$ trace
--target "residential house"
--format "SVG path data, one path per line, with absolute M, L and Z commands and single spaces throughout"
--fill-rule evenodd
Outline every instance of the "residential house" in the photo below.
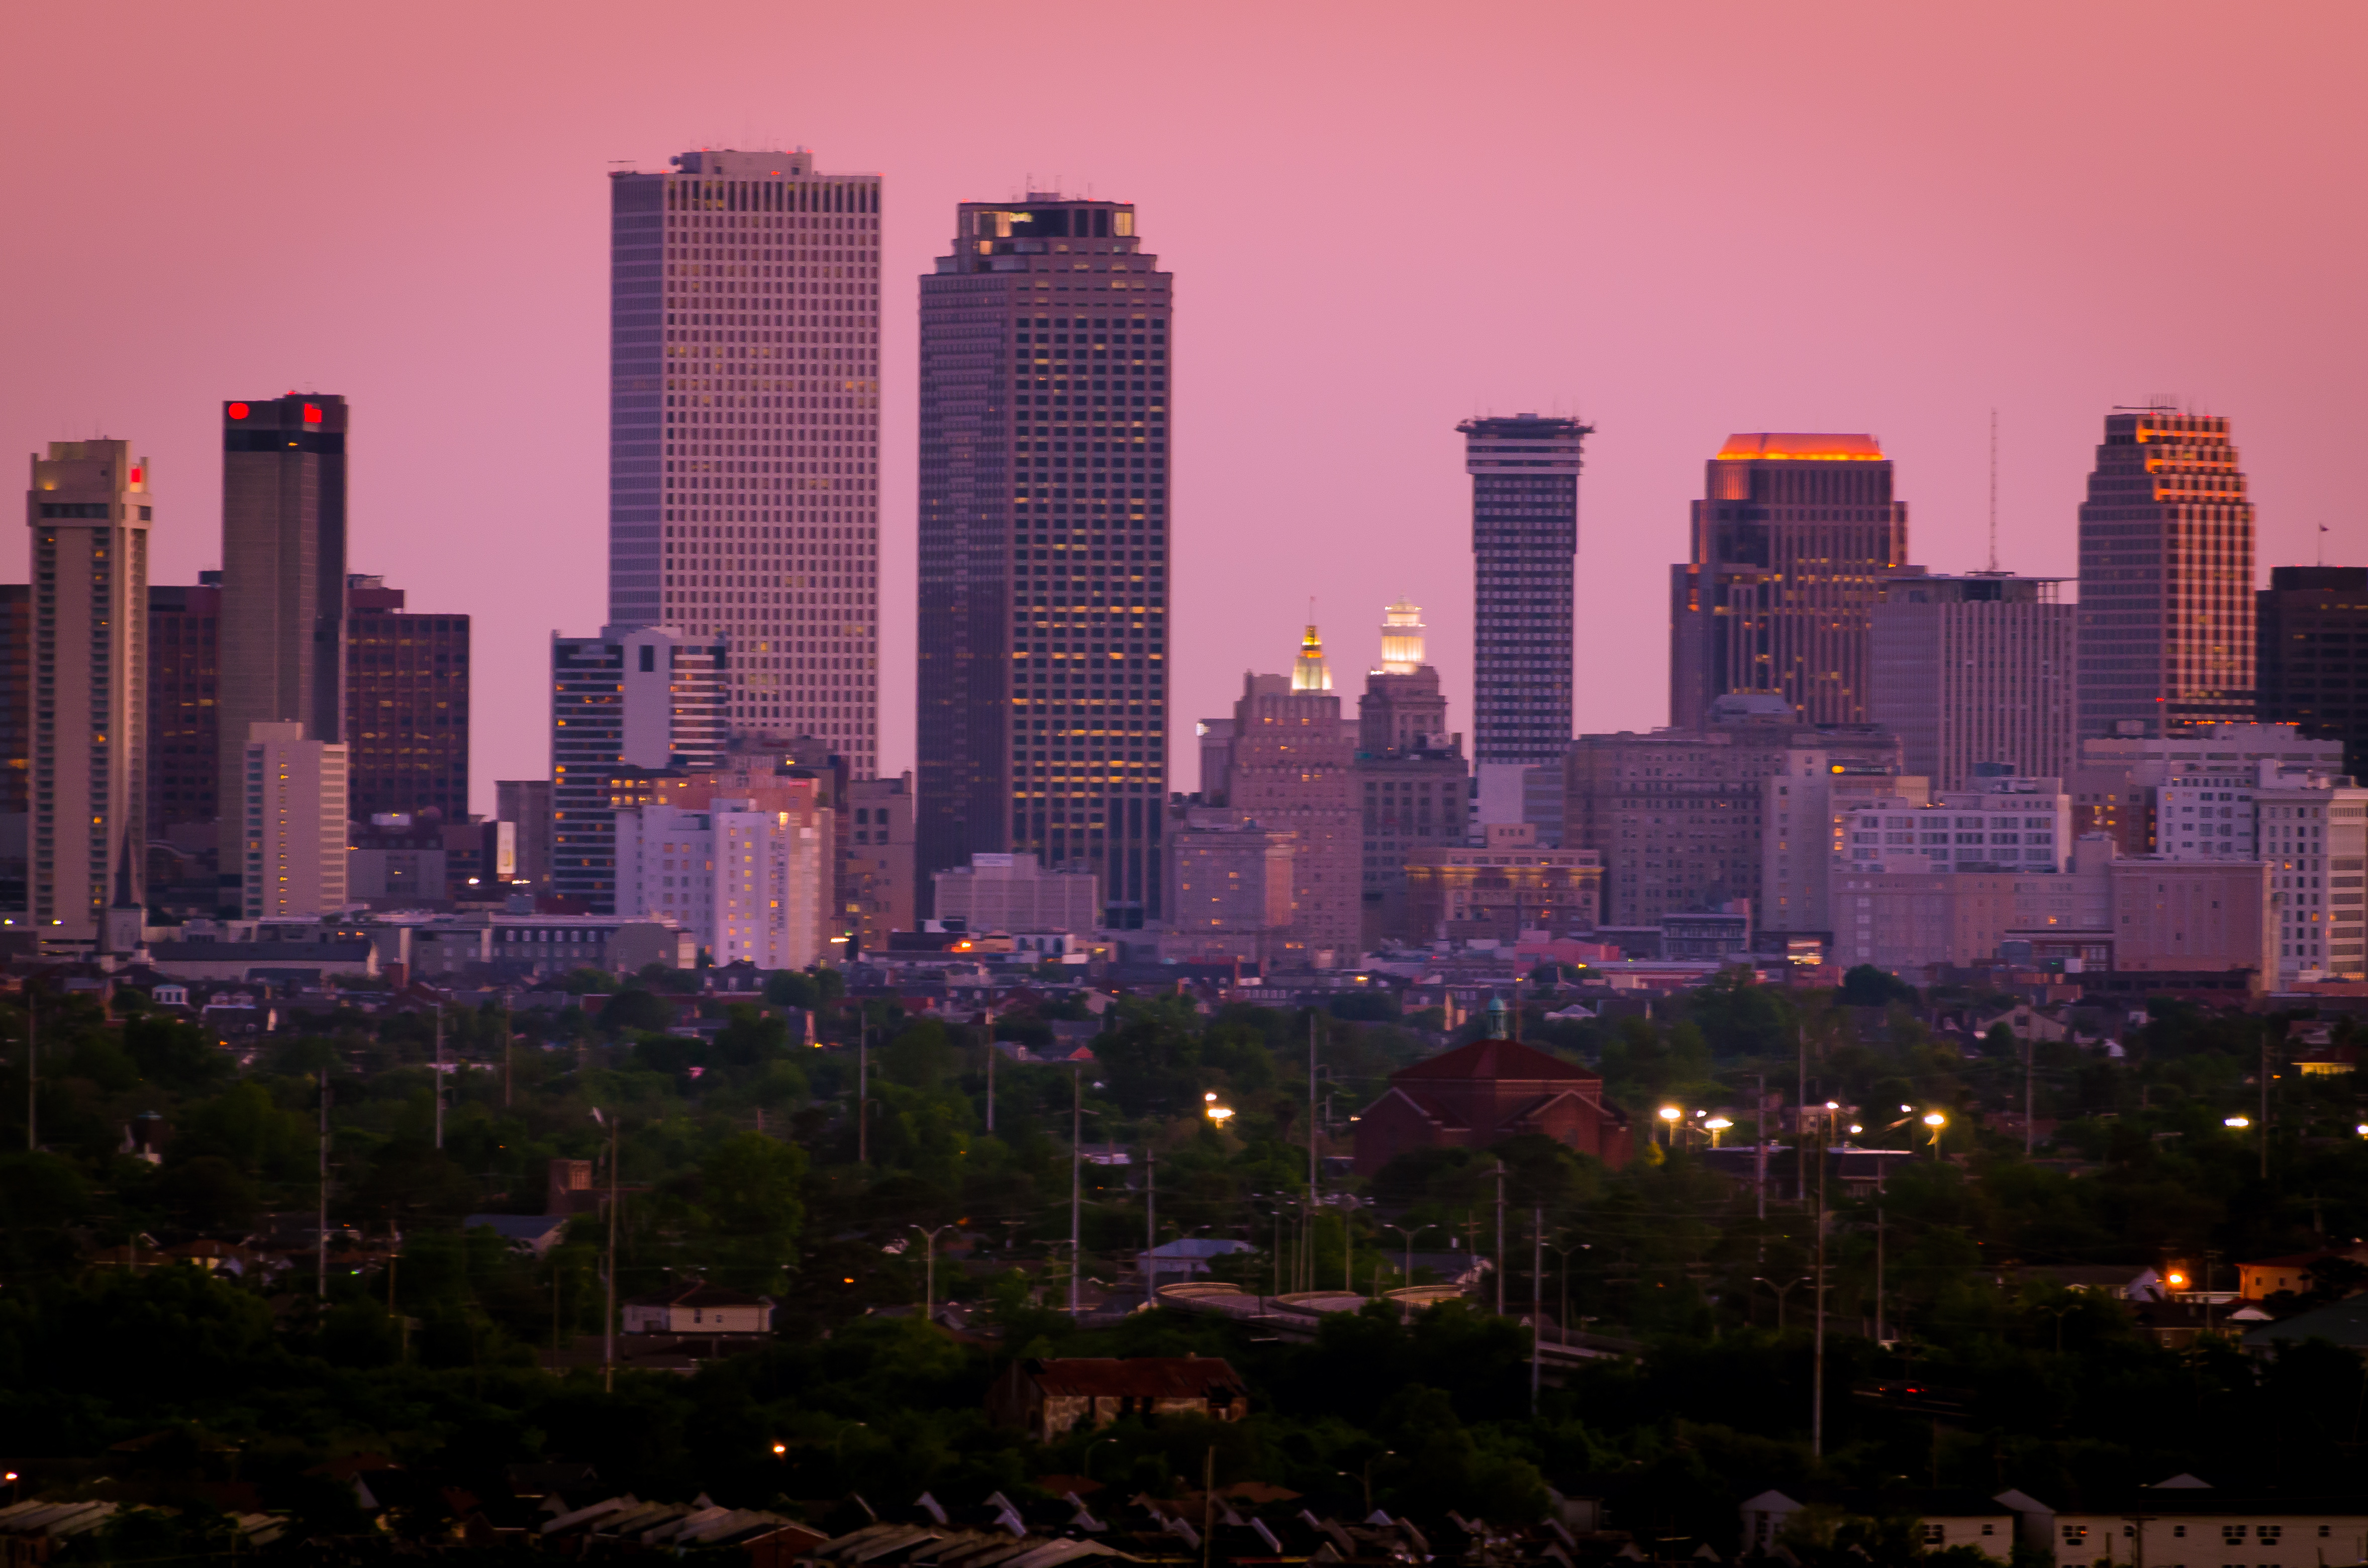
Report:
M 1913 1521 L 1918 1543 L 1927 1552 L 1968 1546 L 2003 1562 L 2011 1557 L 2019 1517 L 2006 1502 L 1972 1489 L 1902 1489 L 1870 1492 L 1841 1491 L 1819 1486 L 1760 1492 L 1742 1504 L 1742 1544 L 1746 1554 L 1774 1552 L 1788 1528 L 1797 1522 L 1824 1530 L 1853 1519 Z
M 2243 1559 L 2246 1568 L 2320 1568 L 2324 1564 L 2368 1561 L 2368 1501 L 2224 1492 L 2192 1475 L 2178 1475 L 2146 1488 L 2081 1498 L 2078 1506 L 2056 1508 L 2019 1491 L 2003 1492 L 1998 1500 L 2017 1512 L 2017 1539 L 2028 1548 L 2051 1554 L 2058 1568 L 2086 1568 L 2100 1560 L 2146 1564 L 2149 1568 L 2214 1568 Z
M 644 1333 L 708 1335 L 722 1334 L 764 1335 L 770 1332 L 773 1301 L 713 1285 L 699 1283 L 628 1301 L 622 1307 L 623 1328 L 627 1334 Z

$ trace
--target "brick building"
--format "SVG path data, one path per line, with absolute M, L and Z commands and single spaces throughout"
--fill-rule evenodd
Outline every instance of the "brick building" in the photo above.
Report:
M 1546 1053 L 1511 1040 L 1486 1038 L 1394 1074 L 1388 1090 L 1360 1114 L 1355 1138 L 1358 1174 L 1371 1177 L 1397 1155 L 1427 1148 L 1487 1148 L 1516 1135 L 1540 1133 L 1614 1166 L 1625 1165 L 1632 1153 L 1632 1131 L 1626 1114 L 1604 1099 L 1601 1076 Z

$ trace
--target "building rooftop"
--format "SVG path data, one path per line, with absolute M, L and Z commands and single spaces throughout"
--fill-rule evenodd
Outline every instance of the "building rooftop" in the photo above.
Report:
M 1717 461 L 1772 460 L 1886 460 L 1876 438 L 1867 434 L 1762 432 L 1732 434 L 1717 454 Z
M 1536 1049 L 1510 1040 L 1490 1039 L 1476 1040 L 1416 1064 L 1393 1075 L 1393 1082 L 1457 1080 L 1509 1080 L 1525 1082 L 1547 1080 L 1597 1081 L 1597 1074 Z

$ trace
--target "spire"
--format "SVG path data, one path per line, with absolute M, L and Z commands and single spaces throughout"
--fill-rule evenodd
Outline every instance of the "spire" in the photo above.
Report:
M 1332 690 L 1332 682 L 1316 625 L 1307 624 L 1293 670 L 1292 689 L 1295 692 L 1325 692 Z
M 1382 629 L 1382 661 L 1379 673 L 1388 675 L 1408 675 L 1416 673 L 1425 662 L 1425 630 L 1419 608 L 1403 597 L 1387 608 Z

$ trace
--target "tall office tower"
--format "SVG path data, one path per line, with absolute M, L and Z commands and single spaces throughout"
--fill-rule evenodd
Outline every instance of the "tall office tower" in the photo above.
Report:
M 2076 607 L 2057 603 L 2057 579 L 2017 577 L 1997 573 L 1938 575 L 1919 573 L 1885 579 L 1869 620 L 1873 675 L 1868 711 L 1873 722 L 1900 737 L 1906 773 L 1928 778 L 1933 790 L 1970 790 L 1976 763 L 2007 763 L 2012 774 L 2067 778 L 2075 767 L 2073 653 Z
M 818 737 L 847 756 L 859 778 L 877 769 L 880 176 L 816 174 L 810 152 L 723 151 L 680 153 L 668 173 L 612 175 L 610 624 L 674 626 L 703 642 L 727 644 L 725 714 L 736 733 Z
M 2271 568 L 2270 587 L 2256 594 L 2258 710 L 2262 722 L 2296 723 L 2311 737 L 2342 741 L 2346 771 L 2357 778 L 2368 778 L 2368 567 L 2283 566 Z
M 1463 844 L 1467 832 L 1468 773 L 1460 735 L 1447 733 L 1447 705 L 1437 670 L 1427 663 L 1419 608 L 1403 600 L 1384 611 L 1382 667 L 1370 672 L 1360 699 L 1356 769 L 1360 788 L 1362 818 L 1361 933 L 1365 949 L 1418 937 L 1408 921 L 1407 857 L 1417 852 Z
M 1354 964 L 1362 939 L 1361 819 L 1353 732 L 1341 722 L 1339 698 L 1326 690 L 1294 684 L 1305 676 L 1302 670 L 1292 676 L 1248 675 L 1234 712 L 1235 733 L 1226 786 L 1228 810 L 1235 822 L 1295 833 L 1293 927 L 1281 957 L 1293 968 Z
M 2079 732 L 2082 736 L 2159 735 L 2180 724 L 2248 721 L 2254 717 L 2253 511 L 2225 418 L 2154 408 L 2110 414 L 2079 517 Z
M 216 797 L 220 812 L 218 874 L 226 903 L 233 906 L 245 855 L 239 803 L 245 800 L 245 738 L 255 722 L 299 722 L 310 739 L 335 744 L 344 740 L 347 408 L 342 397 L 290 394 L 278 399 L 223 403 L 222 562 Z
M 652 776 L 674 769 L 695 772 L 719 767 L 726 750 L 725 645 L 696 642 L 671 627 L 609 627 L 596 638 L 552 638 L 552 891 L 597 914 L 615 914 L 619 889 L 615 819 L 617 811 L 655 799 Z
M 28 812 L 31 762 L 34 622 L 31 585 L 0 585 L 0 814 L 21 816 Z M 2 896 L 0 905 L 14 907 Z
M 1133 205 L 1030 193 L 1024 204 L 962 203 L 951 250 L 920 282 L 922 343 L 916 842 L 921 882 L 980 852 L 1028 851 L 1051 868 L 1098 872 L 1113 927 L 1137 926 L 1163 910 L 1162 801 L 1166 778 L 1171 279 L 1141 248 Z
M 34 608 L 28 908 L 33 926 L 48 936 L 124 950 L 108 910 L 126 895 L 135 906 L 143 901 L 146 840 L 147 570 L 153 505 L 145 460 L 134 458 L 129 441 L 51 442 L 47 458 L 33 457 L 28 503 Z
M 1474 754 L 1484 823 L 1522 822 L 1523 769 L 1560 762 L 1573 739 L 1573 596 L 1582 442 L 1593 428 L 1574 419 L 1522 414 L 1510 418 L 1471 418 L 1456 426 L 1465 437 L 1466 467 L 1474 481 L 1473 545 L 1474 555 Z
M 218 821 L 221 588 L 202 582 L 199 585 L 156 585 L 148 591 L 149 790 L 148 829 L 153 837 L 176 826 L 211 825 Z
M 347 706 L 352 821 L 367 821 L 372 814 L 438 811 L 448 823 L 465 820 L 469 810 L 471 617 L 406 613 L 404 590 L 386 588 L 381 578 L 356 574 L 348 585 Z
M 250 724 L 243 751 L 242 828 L 245 838 L 241 913 L 247 919 L 304 918 L 336 913 L 347 901 L 347 746 L 309 738 L 302 723 L 259 722 Z
M 1893 466 L 1871 435 L 1752 433 L 1732 436 L 1708 466 L 1706 499 L 1692 503 L 1691 560 L 1672 568 L 1671 726 L 1682 730 L 1703 725 L 1713 700 L 1725 694 L 1781 694 L 1805 724 L 1866 723 L 1871 686 L 1869 619 L 1882 580 L 1907 562 L 1907 506 L 1893 499 Z
M 1790 792 L 1796 781 L 1855 773 L 1896 774 L 1900 756 L 1897 739 L 1870 726 L 1799 725 L 1783 697 L 1766 695 L 1726 695 L 1713 701 L 1707 728 L 1579 736 L 1566 761 L 1565 847 L 1598 849 L 1605 868 L 1605 922 L 1616 926 L 1656 925 L 1665 914 L 1716 910 L 1737 898 L 1752 900 L 1757 924 L 1770 929 L 1807 930 L 1780 894 L 1765 892 L 1769 877 L 1791 880 L 1794 859 L 1830 858 L 1838 847 L 1827 814 L 1834 802 L 1822 790 L 1796 812 Z M 1777 853 L 1762 856 L 1775 833 Z

